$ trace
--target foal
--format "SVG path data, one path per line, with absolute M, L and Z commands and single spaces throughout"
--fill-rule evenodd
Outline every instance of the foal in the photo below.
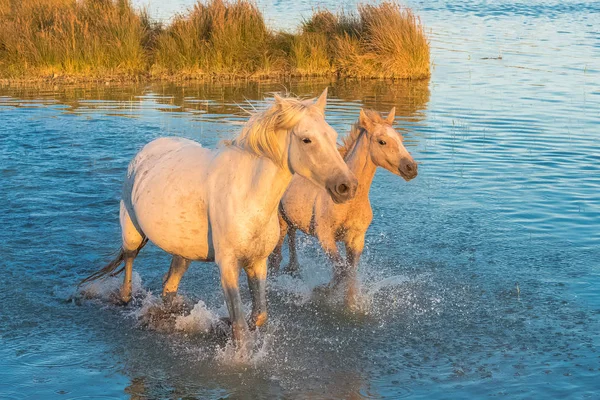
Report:
M 417 164 L 402 143 L 402 136 L 391 127 L 394 120 L 395 108 L 393 108 L 384 120 L 379 113 L 371 110 L 361 110 L 359 119 L 339 149 L 340 154 L 359 181 L 356 196 L 345 204 L 335 204 L 325 189 L 320 188 L 301 176 L 295 175 L 281 201 L 279 208 L 279 217 L 281 232 L 279 241 L 273 253 L 269 258 L 269 266 L 273 272 L 278 272 L 282 258 L 281 251 L 285 235 L 289 235 L 289 246 L 290 262 L 287 271 L 291 273 L 297 272 L 298 267 L 295 244 L 296 229 L 317 237 L 321 245 L 334 265 L 334 276 L 329 288 L 334 288 L 343 283 L 346 287 L 345 301 L 348 306 L 354 306 L 357 289 L 356 273 L 359 260 L 364 247 L 364 238 L 373 216 L 369 198 L 369 191 L 377 167 L 384 168 L 408 181 L 417 176 Z M 346 260 L 342 259 L 336 243 L 343 240 L 346 250 Z

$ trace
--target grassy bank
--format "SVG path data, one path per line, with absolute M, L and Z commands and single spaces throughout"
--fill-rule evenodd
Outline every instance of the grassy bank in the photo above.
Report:
M 411 12 L 395 3 L 383 3 L 379 5 L 360 5 L 357 13 L 335 13 L 319 9 L 294 33 L 274 31 L 267 26 L 261 13 L 255 4 L 246 0 L 211 0 L 196 3 L 188 12 L 177 16 L 166 26 L 153 23 L 145 11 L 134 9 L 128 0 L 0 0 L 0 78 L 11 80 L 61 79 L 69 81 L 103 79 L 111 80 L 213 78 L 257 78 L 281 76 L 331 76 L 369 78 L 426 78 L 430 75 L 429 44 L 418 19 Z

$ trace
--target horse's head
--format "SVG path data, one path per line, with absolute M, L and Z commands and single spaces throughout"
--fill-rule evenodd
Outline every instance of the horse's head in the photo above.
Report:
M 327 94 L 326 89 L 314 103 L 310 100 L 302 103 L 307 107 L 304 115 L 290 131 L 287 154 L 289 170 L 308 179 L 317 185 L 326 189 L 335 203 L 342 203 L 354 197 L 358 183 L 356 178 L 349 169 L 336 148 L 337 133 L 325 120 L 324 116 Z M 281 102 L 286 100 L 275 98 Z
M 384 168 L 397 175 L 401 176 L 407 181 L 416 177 L 418 172 L 417 164 L 404 146 L 401 134 L 394 130 L 392 126 L 395 114 L 395 106 L 390 112 L 385 120 L 380 117 L 379 114 L 372 111 L 366 111 L 361 109 L 358 123 L 360 128 L 363 128 L 370 142 L 370 152 L 373 163 L 378 166 Z

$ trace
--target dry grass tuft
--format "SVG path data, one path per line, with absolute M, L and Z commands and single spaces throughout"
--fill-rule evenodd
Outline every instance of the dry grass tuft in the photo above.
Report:
M 331 75 L 367 78 L 425 78 L 429 76 L 429 45 L 419 20 L 410 10 L 389 2 L 378 5 L 360 5 L 357 14 L 335 13 L 325 10 L 315 11 L 310 19 L 303 22 L 299 34 L 270 31 L 260 11 L 251 0 L 208 0 L 196 3 L 187 13 L 179 15 L 166 27 L 152 23 L 146 12 L 135 10 L 129 0 L 0 0 L 0 77 L 8 78 L 62 76 L 105 77 L 123 76 L 165 78 L 195 76 L 258 77 L 286 75 L 319 76 Z
M 340 76 L 356 77 L 407 78 L 420 79 L 430 77 L 429 44 L 420 21 L 410 10 L 392 2 L 385 2 L 378 5 L 363 4 L 358 6 L 358 15 L 343 13 L 334 14 L 329 11 L 318 11 L 308 20 L 303 23 L 302 30 L 296 39 L 299 49 L 310 48 L 310 52 L 299 52 L 300 56 L 294 55 L 295 66 L 300 73 L 304 72 L 304 64 L 310 62 L 321 67 L 320 73 L 326 73 L 333 70 Z M 319 74 L 318 68 L 311 68 L 310 73 Z
M 366 52 L 374 55 L 374 63 L 380 77 L 407 78 L 425 78 L 430 76 L 430 47 L 419 19 L 407 8 L 403 8 L 395 3 L 383 3 L 379 6 L 367 5 L 359 5 L 359 12 L 362 24 Z
M 147 32 L 142 16 L 133 9 L 128 0 L 36 0 L 0 0 L 0 71 L 5 76 L 72 74 L 94 75 L 111 73 L 130 74 L 138 74 L 146 68 L 146 56 L 143 46 Z
M 166 71 L 170 73 L 183 73 L 233 75 L 244 75 L 267 74 L 281 62 L 282 55 L 274 47 L 274 37 L 266 26 L 262 15 L 254 3 L 246 0 L 240 0 L 228 2 L 223 0 L 210 0 L 206 3 L 197 3 L 188 14 L 177 16 L 172 24 L 163 32 L 157 38 L 155 71 Z

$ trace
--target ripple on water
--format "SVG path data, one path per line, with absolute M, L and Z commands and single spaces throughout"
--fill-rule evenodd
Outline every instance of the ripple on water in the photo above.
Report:
M 71 343 L 76 342 L 77 346 L 71 347 L 56 337 L 50 339 L 46 341 L 34 340 L 37 336 L 31 336 L 15 341 L 8 342 L 6 349 L 14 352 L 15 356 L 14 361 L 14 365 L 20 365 L 37 368 L 60 368 L 77 366 L 89 361 L 92 351 L 86 351 L 82 343 L 84 343 L 84 335 L 78 334 L 79 338 L 72 336 L 68 339 Z
M 13 391 L 7 392 L 9 391 L 1 391 L 0 389 L 0 398 L 8 400 L 21 400 L 24 398 L 23 397 L 22 393 L 17 392 Z
M 89 360 L 89 353 L 83 353 L 78 349 L 77 351 L 71 352 L 62 347 L 43 347 L 36 351 L 29 350 L 16 358 L 17 363 L 31 367 L 51 367 L 55 368 L 60 367 L 69 367 L 81 364 Z

